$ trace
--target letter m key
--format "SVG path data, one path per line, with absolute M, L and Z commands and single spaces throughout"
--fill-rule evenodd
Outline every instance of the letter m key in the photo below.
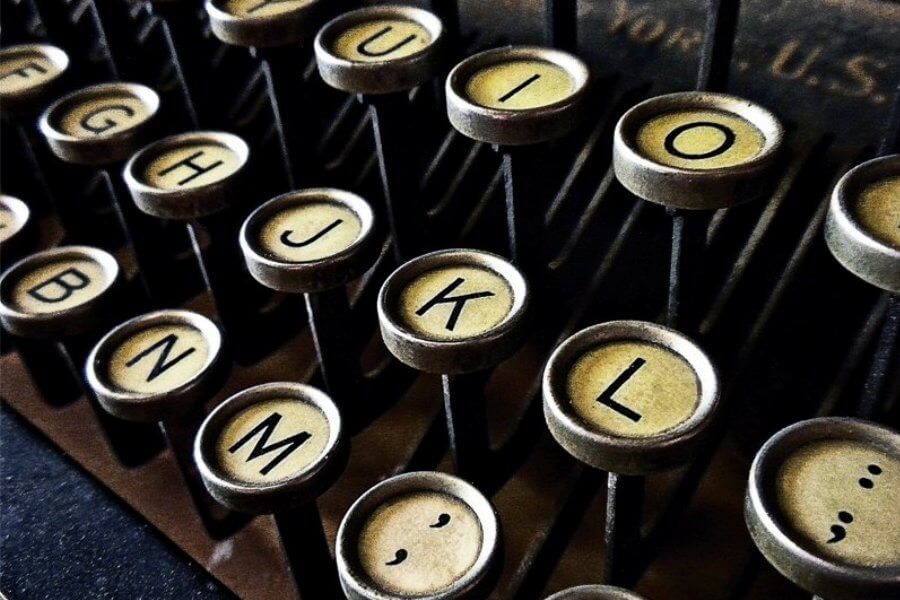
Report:
M 279 413 L 274 412 L 258 424 L 227 450 L 232 454 L 258 436 L 245 462 L 276 453 L 259 471 L 261 475 L 266 475 L 291 454 L 311 438 L 311 434 L 305 431 L 296 434 L 276 442 L 270 443 L 271 438 L 282 417 Z

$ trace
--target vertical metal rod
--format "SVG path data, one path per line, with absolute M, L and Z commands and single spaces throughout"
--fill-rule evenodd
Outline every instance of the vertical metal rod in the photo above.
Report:
M 727 88 L 739 14 L 740 0 L 710 0 L 707 15 L 703 44 L 701 50 L 697 81 L 697 87 L 698 91 L 724 92 Z
M 542 236 L 541 217 L 544 208 L 539 201 L 537 189 L 539 175 L 541 168 L 539 157 L 532 153 L 537 149 L 525 147 L 507 147 L 501 149 L 505 191 L 507 226 L 511 259 L 533 281 L 541 278 L 545 269 L 542 253 Z
M 336 598 L 338 593 L 336 565 L 332 559 L 320 516 L 314 502 L 293 510 L 277 513 L 273 516 L 289 566 L 293 574 L 301 598 L 316 599 Z
M 671 252 L 666 312 L 666 324 L 670 327 L 676 328 L 689 335 L 698 327 L 701 321 L 702 308 L 707 298 L 702 275 L 706 231 L 708 223 L 707 216 L 704 212 L 676 210 L 669 209 L 672 222 Z
M 129 12 L 131 7 L 129 3 L 92 0 L 90 4 L 97 32 L 106 48 L 106 54 L 112 77 L 120 81 L 132 81 L 141 76 L 143 70 L 138 63 L 133 44 L 132 32 L 129 26 L 131 19 Z
M 159 14 L 163 31 L 177 79 L 184 95 L 185 107 L 193 127 L 198 128 L 200 124 L 197 102 L 201 91 L 205 87 L 200 84 L 204 81 L 197 69 L 197 58 L 198 52 L 187 51 L 182 54 L 178 47 L 196 49 L 198 45 L 196 38 L 189 47 L 183 36 L 191 16 L 183 3 L 161 4 L 154 6 L 153 2 L 147 2 L 149 9 Z M 186 56 L 194 56 L 192 63 L 187 62 Z M 199 27 L 197 31 L 192 32 L 195 36 L 200 34 Z M 181 35 L 181 40 L 175 40 Z
M 546 0 L 546 30 L 545 35 L 548 45 L 572 53 L 577 52 L 577 27 L 578 23 L 577 6 L 577 0 Z
M 644 477 L 623 475 L 610 472 L 607 478 L 607 498 L 605 532 L 606 553 L 604 559 L 604 575 L 603 580 L 606 584 L 629 586 L 636 574 L 630 559 L 634 557 L 640 542 L 640 535 L 644 498 Z
M 412 135 L 409 104 L 404 92 L 368 98 L 369 107 L 385 199 L 387 203 L 389 222 L 393 238 L 395 255 L 399 263 L 421 254 L 426 249 L 425 222 L 422 201 L 418 193 L 418 180 L 413 170 L 416 163 L 415 149 L 417 145 L 411 140 Z
M 71 368 L 68 358 L 62 355 L 58 347 L 43 341 L 39 341 L 8 335 L 14 342 L 16 351 L 25 367 L 30 374 L 35 386 L 46 403 L 53 406 L 64 406 L 77 400 L 81 392 L 80 382 Z
M 900 296 L 890 294 L 868 375 L 864 384 L 864 389 L 856 413 L 863 418 L 875 418 L 887 405 L 889 399 L 885 396 L 890 392 L 889 375 L 900 368 Z
M 890 116 L 887 128 L 882 138 L 879 148 L 879 156 L 883 156 L 900 151 L 900 84 L 898 84 L 894 92 L 893 107 Z
M 442 23 L 446 33 L 448 44 L 453 51 L 460 51 L 457 45 L 460 38 L 460 24 L 458 3 L 457 0 L 431 0 L 430 3 L 431 12 L 438 16 Z
M 484 395 L 485 373 L 473 373 L 460 375 L 442 375 L 442 382 L 444 405 L 450 447 L 457 473 L 461 477 L 477 484 L 485 483 L 485 475 L 491 472 L 490 463 L 492 455 L 488 434 Z

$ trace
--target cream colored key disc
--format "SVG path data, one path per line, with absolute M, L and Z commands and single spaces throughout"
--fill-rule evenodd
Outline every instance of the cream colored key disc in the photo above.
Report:
M 4 250 L 10 245 L 14 243 L 16 238 L 28 224 L 31 213 L 27 205 L 19 199 L 12 196 L 4 195 L 0 195 L 0 249 Z
M 388 348 L 399 360 L 421 371 L 445 374 L 472 372 L 500 362 L 519 346 L 526 332 L 530 290 L 522 274 L 510 263 L 496 255 L 476 250 L 443 250 L 421 256 L 399 267 L 385 282 L 379 295 L 378 310 L 382 334 Z
M 784 131 L 777 118 L 763 107 L 743 98 L 708 92 L 684 92 L 655 97 L 637 104 L 621 117 L 615 129 L 613 154 L 616 176 L 625 188 L 643 199 L 672 208 L 691 209 L 719 209 L 753 199 L 767 193 L 767 182 L 784 139 Z
M 66 53 L 60 49 L 46 44 L 22 44 L 8 47 L 0 50 L 0 109 L 4 117 L 15 117 L 35 113 L 41 109 L 43 102 L 47 100 L 69 65 L 69 59 Z
M 844 175 L 833 190 L 825 225 L 825 237 L 830 251 L 843 266 L 858 277 L 871 284 L 895 294 L 900 294 L 900 156 L 896 154 L 871 160 L 856 167 Z
M 323 13 L 323 4 L 328 4 L 319 0 L 207 0 L 205 6 L 212 32 L 219 40 L 233 45 L 261 47 L 281 46 L 304 41 L 312 36 L 318 27 Z
M 411 89 L 431 79 L 438 71 L 442 56 L 444 31 L 440 20 L 430 12 L 413 7 L 385 5 L 365 8 L 342 14 L 324 26 L 316 36 L 315 51 L 319 71 L 324 81 L 333 87 L 353 93 L 368 94 L 383 94 Z
M 768 561 L 797 585 L 815 594 L 830 598 L 887 598 L 900 596 L 900 491 L 900 434 L 886 427 L 851 418 L 817 418 L 792 425 L 777 433 L 758 452 L 750 472 L 745 513 L 751 536 Z
M 183 310 L 163 310 L 139 316 L 116 327 L 101 339 L 91 352 L 86 365 L 87 379 L 102 406 L 110 413 L 124 419 L 138 421 L 161 421 L 182 415 L 213 396 L 223 384 L 229 365 L 223 354 L 222 333 L 213 322 L 200 314 Z
M 0 320 L 9 332 L 23 337 L 54 338 L 85 332 L 101 320 L 109 309 L 110 296 L 120 276 L 120 269 L 114 257 L 103 250 L 84 246 L 67 246 L 39 252 L 20 261 L 7 270 L 0 279 Z
M 716 412 L 719 395 L 718 377 L 710 360 L 696 344 L 676 331 L 650 323 L 635 321 L 615 321 L 587 328 L 569 338 L 555 350 L 548 361 L 543 380 L 544 412 L 551 435 L 573 456 L 596 468 L 623 474 L 642 474 L 685 462 L 702 439 Z
M 351 507 L 341 523 L 336 544 L 336 555 L 342 588 L 349 599 L 451 598 L 478 597 L 471 595 L 489 580 L 499 556 L 499 524 L 493 507 L 479 491 L 459 478 L 437 472 L 417 472 L 397 476 L 380 483 L 361 496 Z
M 576 126 L 582 114 L 590 80 L 590 73 L 585 63 L 576 57 L 558 50 L 526 46 L 513 46 L 481 52 L 464 60 L 451 71 L 446 82 L 447 111 L 451 124 L 464 135 L 480 141 L 503 145 L 518 145 L 539 143 L 560 137 Z
M 108 83 L 88 87 L 69 94 L 58 100 L 43 113 L 40 122 L 40 128 L 52 150 L 58 157 L 69 162 L 96 165 L 104 165 L 124 160 L 145 143 L 152 132 L 151 127 L 160 105 L 159 96 L 151 89 L 143 85 L 131 83 Z
M 252 387 L 231 397 L 214 410 L 203 423 L 196 439 L 194 455 L 205 485 L 214 498 L 226 506 L 240 511 L 261 514 L 273 513 L 292 508 L 311 500 L 328 487 L 342 469 L 346 459 L 341 416 L 333 402 L 324 392 L 307 385 L 295 383 L 271 383 Z

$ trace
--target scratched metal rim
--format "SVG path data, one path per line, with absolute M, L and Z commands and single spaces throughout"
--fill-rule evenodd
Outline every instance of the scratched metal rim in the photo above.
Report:
M 563 51 L 536 46 L 509 46 L 485 51 L 467 58 L 455 66 L 448 76 L 445 85 L 448 117 L 452 125 L 463 134 L 478 141 L 502 145 L 522 145 L 543 142 L 558 138 L 572 130 L 580 122 L 591 81 L 590 70 L 582 60 Z M 466 84 L 477 71 L 498 63 L 517 60 L 534 60 L 552 63 L 566 71 L 575 83 L 575 91 L 566 99 L 544 106 L 527 110 L 507 110 L 484 107 L 468 100 L 465 91 Z
M 0 278 L 0 322 L 12 334 L 30 338 L 59 338 L 84 333 L 103 321 L 108 312 L 110 302 L 119 281 L 121 270 L 115 258 L 110 254 L 100 249 L 86 246 L 65 246 L 39 252 L 29 256 L 12 265 Z M 39 314 L 24 312 L 16 308 L 12 300 L 13 289 L 21 277 L 35 268 L 68 259 L 89 260 L 99 265 L 103 269 L 106 286 L 100 293 L 89 301 L 65 310 Z
M 413 598 L 427 598 L 431 600 L 454 600 L 479 596 L 480 584 L 488 580 L 501 551 L 500 521 L 490 501 L 476 488 L 462 479 L 445 473 L 423 471 L 398 475 L 385 480 L 372 487 L 355 501 L 344 516 L 338 530 L 335 546 L 335 555 L 340 581 L 344 592 L 350 600 L 399 600 Z M 474 512 L 481 526 L 482 542 L 479 554 L 468 573 L 445 590 L 421 595 L 396 595 L 378 588 L 363 571 L 358 559 L 358 541 L 360 533 L 370 515 L 379 507 L 392 498 L 418 492 L 435 492 L 452 497 L 462 502 Z
M 320 390 L 305 384 L 290 382 L 275 382 L 250 387 L 228 398 L 206 417 L 195 437 L 193 455 L 205 487 L 218 502 L 236 511 L 258 514 L 270 514 L 299 507 L 312 501 L 335 481 L 344 467 L 347 457 L 347 451 L 340 412 L 330 397 Z M 238 481 L 230 477 L 219 468 L 216 456 L 216 446 L 219 435 L 232 417 L 251 405 L 269 400 L 293 398 L 313 405 L 323 413 L 329 424 L 329 437 L 322 455 L 303 472 L 291 478 L 265 484 L 255 484 Z
M 51 149 L 57 157 L 68 162 L 90 165 L 106 165 L 124 160 L 144 144 L 152 134 L 160 104 L 160 99 L 157 93 L 149 87 L 134 83 L 106 83 L 86 87 L 66 95 L 56 101 L 45 110 L 40 119 L 39 126 Z M 127 129 L 108 134 L 101 134 L 91 138 L 81 138 L 65 133 L 59 125 L 59 118 L 65 115 L 73 104 L 96 98 L 102 98 L 114 93 L 130 95 L 140 100 L 147 110 L 148 116 L 145 120 Z
M 720 390 L 718 374 L 714 365 L 704 351 L 692 340 L 677 331 L 653 323 L 638 321 L 612 321 L 583 329 L 570 337 L 554 350 L 549 359 L 543 375 L 542 384 L 545 420 L 554 439 L 575 458 L 593 467 L 611 472 L 630 475 L 638 475 L 673 467 L 686 462 L 709 432 L 710 426 L 718 411 Z M 604 344 L 618 341 L 642 341 L 670 350 L 687 361 L 694 371 L 699 387 L 698 407 L 688 419 L 671 429 L 654 436 L 642 437 L 626 437 L 600 431 L 588 425 L 572 408 L 566 389 L 569 372 L 575 361 L 586 352 Z
M 606 585 L 582 585 L 559 591 L 545 599 L 548 600 L 643 600 L 643 597 L 627 589 L 619 587 Z
M 858 277 L 875 286 L 895 294 L 900 294 L 900 247 L 892 246 L 874 237 L 860 224 L 853 211 L 852 204 L 865 187 L 877 181 L 890 177 L 900 177 L 900 153 L 867 161 L 855 167 L 843 176 L 833 190 L 825 223 L 825 239 L 831 253 L 841 265 Z
M 379 291 L 377 306 L 381 334 L 389 351 L 403 363 L 423 372 L 442 374 L 457 374 L 475 372 L 495 365 L 505 359 L 520 347 L 527 332 L 531 291 L 528 282 L 516 267 L 500 256 L 484 251 L 468 249 L 449 249 L 432 252 L 408 261 L 396 269 L 386 280 Z M 464 340 L 435 340 L 421 335 L 404 326 L 396 311 L 399 296 L 410 281 L 427 272 L 447 266 L 469 266 L 488 270 L 500 276 L 509 286 L 513 304 L 508 315 L 491 330 Z
M 371 94 L 385 94 L 411 89 L 431 79 L 439 69 L 444 50 L 444 30 L 441 21 L 433 13 L 415 7 L 396 5 L 385 5 L 359 9 L 340 15 L 323 26 L 315 38 L 314 48 L 319 72 L 323 80 L 332 87 L 352 93 Z M 351 27 L 378 19 L 394 19 L 414 22 L 426 29 L 431 37 L 430 44 L 418 52 L 401 58 L 372 62 L 358 62 L 339 57 L 331 51 L 336 37 Z
M 0 93 L 0 111 L 5 118 L 14 118 L 37 112 L 41 108 L 40 104 L 50 96 L 69 66 L 70 60 L 66 52 L 59 48 L 46 44 L 22 44 L 0 49 L 0 60 L 10 60 L 29 55 L 39 55 L 53 63 L 59 69 L 57 73 L 40 85 L 12 92 Z
M 745 518 L 753 541 L 768 561 L 787 578 L 809 592 L 831 598 L 882 598 L 893 597 L 900 592 L 900 561 L 892 567 L 864 567 L 840 563 L 816 553 L 809 547 L 795 540 L 778 507 L 773 487 L 779 469 L 788 455 L 798 448 L 820 440 L 840 440 L 855 441 L 874 446 L 889 454 L 900 457 L 900 434 L 884 426 L 849 417 L 822 417 L 799 422 L 785 428 L 773 435 L 759 450 L 751 466 L 745 503 Z
M 191 311 L 170 309 L 152 312 L 131 319 L 113 328 L 94 346 L 86 362 L 85 371 L 86 377 L 100 404 L 107 412 L 122 419 L 136 421 L 160 421 L 185 414 L 197 405 L 211 398 L 225 382 L 230 364 L 224 358 L 222 333 L 216 324 L 204 316 Z M 122 389 L 114 384 L 108 375 L 108 365 L 112 355 L 124 341 L 148 329 L 167 325 L 182 325 L 200 331 L 209 349 L 207 358 L 202 368 L 194 378 L 174 388 L 157 392 L 135 392 Z
M 143 147 L 129 159 L 123 170 L 123 177 L 137 207 L 146 214 L 163 219 L 189 220 L 215 214 L 227 208 L 238 201 L 239 185 L 249 159 L 249 147 L 243 139 L 231 133 L 215 131 L 197 131 L 167 137 Z M 159 188 L 146 183 L 144 176 L 145 169 L 150 162 L 170 150 L 196 143 L 220 146 L 229 150 L 239 157 L 240 163 L 236 171 L 223 179 L 206 185 L 181 190 Z
M 254 16 L 237 16 L 228 12 L 223 6 L 228 0 L 206 0 L 205 7 L 213 34 L 220 40 L 226 43 L 239 46 L 266 47 L 283 46 L 307 40 L 314 34 L 324 9 L 320 0 L 306 0 L 287 11 L 272 15 Z
M 260 284 L 275 290 L 291 293 L 316 293 L 340 287 L 363 274 L 374 264 L 380 249 L 375 231 L 375 219 L 374 212 L 366 201 L 354 193 L 333 188 L 312 188 L 285 193 L 269 200 L 248 216 L 240 230 L 240 246 L 250 273 Z M 259 241 L 262 228 L 275 215 L 289 207 L 322 202 L 338 205 L 353 212 L 361 222 L 361 231 L 350 246 L 338 253 L 321 259 L 301 262 L 293 262 L 275 258 L 261 247 Z
M 761 197 L 768 192 L 768 180 L 784 141 L 784 129 L 775 115 L 760 105 L 745 99 L 726 94 L 707 92 L 681 92 L 654 97 L 637 104 L 622 115 L 615 128 L 613 147 L 613 163 L 616 177 L 625 188 L 642 199 L 673 208 L 693 210 L 711 210 L 725 208 Z M 676 110 L 692 110 L 696 109 L 713 110 L 735 115 L 749 122 L 761 132 L 765 140 L 762 151 L 751 159 L 739 165 L 710 169 L 690 169 L 665 165 L 648 158 L 638 149 L 635 141 L 640 128 L 652 118 Z

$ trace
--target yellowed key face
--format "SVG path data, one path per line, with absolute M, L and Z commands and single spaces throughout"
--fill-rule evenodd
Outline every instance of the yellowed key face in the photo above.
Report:
M 112 91 L 107 95 L 100 97 L 92 96 L 79 103 L 75 102 L 60 119 L 60 128 L 67 134 L 77 138 L 93 138 L 113 135 L 131 129 L 148 120 L 152 115 L 151 109 L 139 97 L 125 93 Z
M 157 393 L 171 391 L 195 379 L 202 374 L 207 365 L 210 349 L 205 337 L 199 330 L 184 324 L 171 324 L 147 328 L 126 339 L 111 354 L 107 370 L 108 376 L 113 385 L 125 391 L 139 393 Z
M 677 168 L 707 170 L 737 166 L 750 160 L 764 151 L 765 141 L 763 133 L 747 120 L 734 114 L 713 110 L 684 110 L 657 116 L 643 125 L 638 131 L 636 141 L 639 152 L 647 158 L 657 163 Z
M 699 405 L 699 384 L 695 372 L 684 358 L 662 347 L 644 342 L 621 341 L 602 345 L 586 353 L 574 363 L 568 376 L 567 387 L 568 396 L 575 411 L 588 426 L 608 434 L 626 437 L 651 437 L 670 431 L 691 417 Z
M 466 84 L 465 93 L 471 101 L 484 107 L 511 110 L 527 110 L 542 107 L 566 100 L 575 90 L 575 83 L 571 76 L 562 68 L 550 62 L 535 60 L 521 60 L 488 66 L 475 73 Z
M 86 259 L 75 259 L 69 258 L 43 265 L 28 273 L 15 284 L 12 295 L 12 301 L 18 311 L 34 314 L 44 314 L 64 311 L 83 305 L 97 297 L 111 285 L 103 268 L 96 262 Z
M 337 203 L 323 201 L 299 204 L 282 210 L 261 227 L 259 243 L 262 249 L 276 259 L 291 262 L 306 262 L 318 260 L 337 255 L 350 247 L 358 240 L 362 230 L 362 224 L 359 218 L 351 209 Z
M 0 242 L 4 242 L 8 240 L 18 233 L 25 226 L 27 219 L 24 215 L 16 211 L 11 210 L 0 197 Z
M 884 566 L 900 567 L 900 459 L 858 442 L 833 440 L 821 440 L 801 447 L 786 459 L 777 476 L 776 486 L 777 502 L 785 521 L 802 539 L 803 545 L 818 554 L 846 564 L 869 567 Z
M 315 405 L 296 399 L 273 399 L 250 406 L 231 419 L 224 428 L 217 443 L 217 457 L 221 468 L 230 477 L 243 483 L 252 484 L 272 483 L 301 476 L 322 457 L 329 439 L 330 427 L 325 415 Z
M 333 43 L 332 52 L 337 56 L 343 59 L 356 62 L 383 62 L 411 56 L 424 50 L 431 44 L 432 38 L 427 29 L 419 24 L 408 20 L 392 19 L 380 19 L 354 26 L 337 36 Z
M 0 58 L 0 96 L 10 94 L 17 93 L 36 88 L 52 80 L 61 73 L 60 65 L 38 52 L 23 52 L 11 57 Z
M 863 227 L 871 236 L 884 243 L 900 250 L 900 177 L 890 177 L 881 181 L 873 183 L 866 187 L 860 195 L 856 210 L 857 217 Z
M 235 16 L 258 17 L 272 16 L 289 12 L 310 3 L 310 0 L 228 0 L 223 5 L 224 11 Z
M 144 183 L 159 189 L 176 190 L 196 188 L 220 182 L 239 170 L 243 163 L 242 157 L 224 145 L 196 143 L 177 148 L 172 148 L 150 161 L 143 173 Z
M 464 340 L 486 333 L 501 323 L 508 317 L 513 306 L 512 291 L 506 280 L 496 273 L 483 268 L 468 266 L 450 266 L 429 271 L 413 279 L 399 295 L 399 316 L 404 326 L 416 333 L 430 339 L 439 340 Z
M 358 545 L 360 563 L 365 573 L 379 589 L 398 595 L 412 595 L 435 594 L 445 590 L 466 575 L 476 562 L 482 547 L 482 531 L 476 515 L 467 505 L 452 496 L 435 492 L 417 492 L 392 498 L 374 511 L 361 530 Z

